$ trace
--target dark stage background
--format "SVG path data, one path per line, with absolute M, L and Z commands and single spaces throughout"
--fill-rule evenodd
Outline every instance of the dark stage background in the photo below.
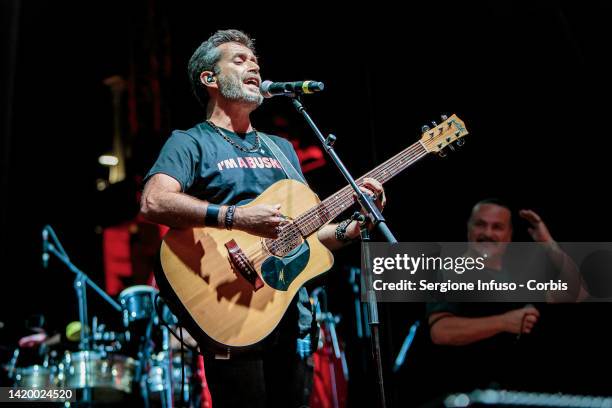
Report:
M 557 241 L 609 241 L 611 200 L 608 194 L 609 155 L 610 33 L 609 17 L 612 7 L 606 2 L 535 1 L 523 2 L 502 1 L 390 5 L 380 2 L 363 5 L 297 4 L 290 10 L 265 13 L 263 4 L 151 1 L 54 2 L 3 0 L 0 11 L 2 37 L 1 70 L 2 169 L 1 202 L 2 239 L 0 337 L 4 356 L 25 332 L 24 320 L 33 313 L 45 313 L 50 331 L 62 331 L 67 323 L 78 318 L 71 273 L 55 260 L 47 271 L 41 268 L 41 227 L 51 223 L 76 265 L 104 284 L 101 229 L 137 214 L 135 177 L 148 171 L 171 128 L 185 129 L 202 119 L 202 112 L 190 92 L 185 66 L 194 49 L 217 28 L 241 28 L 257 39 L 263 78 L 278 80 L 314 79 L 326 82 L 325 92 L 304 100 L 321 128 L 338 136 L 337 151 L 357 176 L 419 139 L 421 125 L 438 119 L 441 113 L 458 113 L 470 130 L 465 146 L 446 158 L 428 157 L 386 185 L 389 202 L 384 214 L 401 241 L 464 241 L 466 219 L 474 202 L 493 195 L 507 199 L 515 209 L 532 208 L 543 217 Z M 612 314 L 607 304 L 542 306 L 542 318 L 517 378 L 525 378 L 524 389 L 610 395 L 611 378 L 594 373 L 610 367 Z M 376 398 L 372 370 L 361 365 L 369 347 L 356 340 L 346 266 L 359 264 L 357 247 L 340 252 L 334 269 L 317 283 L 327 285 L 333 310 L 344 315 L 340 333 L 346 341 L 351 365 L 350 401 L 356 406 Z M 400 373 L 386 375 L 389 397 L 397 406 L 414 405 L 441 393 L 436 376 L 443 370 L 465 375 L 471 366 L 448 366 L 431 345 L 423 325 Z M 111 148 L 113 128 L 111 93 L 102 80 L 117 74 L 131 81 L 134 99 L 124 98 L 122 127 L 132 149 L 127 181 L 99 193 L 95 181 L 107 175 L 96 159 Z M 420 304 L 382 304 L 384 362 L 388 369 L 412 323 L 425 315 Z M 257 129 L 275 133 L 274 114 L 286 118 L 293 136 L 306 146 L 316 141 L 285 99 L 269 99 L 253 117 Z M 329 164 L 307 174 L 310 183 L 322 198 L 345 185 Z M 116 318 L 90 291 L 90 311 L 111 321 Z M 524 222 L 515 221 L 515 240 L 529 240 Z

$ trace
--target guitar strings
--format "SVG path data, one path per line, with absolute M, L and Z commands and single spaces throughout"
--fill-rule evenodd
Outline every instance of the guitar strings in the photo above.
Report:
M 288 245 L 294 243 L 302 238 L 299 227 L 296 224 L 309 228 L 316 227 L 315 230 L 321 226 L 317 226 L 313 216 L 317 216 L 322 219 L 322 216 L 327 216 L 328 208 L 341 202 L 352 201 L 352 194 L 347 194 L 350 190 L 350 186 L 346 186 L 336 194 L 332 200 L 328 199 L 307 211 L 301 216 L 296 219 L 295 222 L 287 225 L 293 227 L 289 233 L 283 234 L 271 244 L 269 249 L 273 252 L 285 252 Z M 422 147 L 418 142 L 414 145 L 383 163 L 380 167 L 361 177 L 358 181 L 368 176 L 372 176 L 378 173 L 386 173 L 391 167 L 397 167 L 396 161 L 401 158 L 400 168 L 406 168 L 428 152 L 425 151 L 417 152 L 417 148 Z M 261 256 L 268 257 L 269 255 L 263 252 L 259 245 L 255 252 L 252 251 L 253 247 L 247 249 L 246 251 L 255 263 L 259 262 Z M 329 222 L 331 218 L 324 222 L 325 223 Z
M 302 235 L 299 226 L 306 227 L 307 236 L 319 228 L 322 220 L 324 224 L 330 221 L 334 217 L 329 217 L 329 208 L 340 203 L 346 203 L 342 207 L 349 207 L 352 203 L 352 194 L 347 194 L 350 190 L 350 186 L 346 186 L 331 198 L 329 198 L 323 202 L 307 211 L 301 216 L 296 219 L 295 222 L 287 225 L 294 227 L 290 231 L 274 241 L 269 248 L 272 252 L 288 252 L 292 249 L 294 243 L 302 239 Z M 380 167 L 361 177 L 358 181 L 368 176 L 386 181 L 389 169 L 398 165 L 401 171 L 426 154 L 427 150 L 417 151 L 422 145 L 415 143 L 414 145 L 383 163 Z M 251 248 L 246 250 L 251 254 L 249 258 L 255 257 L 254 262 L 261 261 L 260 256 L 267 257 L 270 255 L 264 253 L 259 246 L 253 254 Z M 380 173 L 384 177 L 375 177 Z M 313 216 L 317 216 L 320 220 L 315 220 Z
M 388 180 L 387 176 L 390 169 L 396 167 L 401 171 L 405 168 L 413 163 L 420 158 L 418 151 L 414 155 L 416 149 L 413 149 L 410 154 L 403 155 L 411 157 L 395 157 L 385 162 L 382 166 L 363 176 L 356 181 L 359 181 L 366 177 L 372 177 L 384 183 Z M 335 207 L 348 200 L 351 205 L 353 200 L 352 194 L 352 190 L 350 186 L 345 186 L 330 200 L 331 197 L 324 201 L 318 206 L 312 208 L 317 210 L 313 211 L 318 217 L 325 216 L 324 212 L 330 207 Z M 316 227 L 316 224 L 313 225 L 312 220 L 304 220 L 302 225 L 309 227 Z M 309 210 L 302 216 L 298 217 L 297 221 L 300 222 L 302 218 L 312 217 Z M 403 160 L 398 168 L 396 163 L 389 163 L 400 159 Z M 323 208 L 316 208 L 320 206 Z
M 302 235 L 299 226 L 305 227 L 307 235 L 319 229 L 321 225 L 317 225 L 317 220 L 314 220 L 314 215 L 320 218 L 319 224 L 325 219 L 322 217 L 329 217 L 323 223 L 323 225 L 332 219 L 329 215 L 329 208 L 334 205 L 344 202 L 348 200 L 352 201 L 352 195 L 346 195 L 351 186 L 346 186 L 335 194 L 333 199 L 328 198 L 316 206 L 307 211 L 296 219 L 294 223 L 288 224 L 291 230 L 280 237 L 273 241 L 269 248 L 271 252 L 286 254 L 295 247 L 295 243 L 302 240 Z M 368 176 L 379 179 L 383 182 L 387 181 L 388 170 L 399 165 L 399 171 L 402 171 L 428 153 L 427 148 L 421 143 L 417 143 L 384 162 L 381 166 L 368 173 L 357 180 L 357 182 Z M 263 249 L 262 244 L 255 247 L 249 247 L 246 251 L 248 259 L 252 259 L 254 264 L 261 262 L 269 256 L 269 253 Z M 436 141 L 424 141 L 429 145 Z M 423 148 L 421 152 L 417 152 L 419 147 Z M 375 177 L 380 173 L 384 177 Z
M 342 207 L 349 207 L 352 203 L 352 195 L 350 186 L 346 186 L 333 196 L 307 211 L 296 219 L 291 225 L 297 225 L 293 232 L 298 232 L 301 240 L 301 235 L 300 230 L 306 229 L 308 235 L 320 227 L 314 218 L 316 215 L 322 222 L 326 218 L 328 219 L 322 223 L 324 224 L 330 221 L 334 217 L 328 217 L 328 208 L 337 206 L 341 203 L 346 203 Z M 379 168 L 359 178 L 357 182 L 368 176 L 372 176 L 381 172 L 386 174 L 391 167 L 396 167 L 396 161 L 400 159 L 407 161 L 400 163 L 402 167 L 412 164 L 418 155 L 417 149 L 420 145 L 416 144 L 383 163 Z M 281 238 L 274 241 L 272 251 L 274 252 L 279 245 L 283 248 L 284 244 L 295 242 L 299 236 L 288 234 L 284 234 Z M 307 228 L 299 228 L 301 226 Z
M 358 179 L 359 181 L 366 177 L 372 177 L 381 180 L 383 183 L 388 180 L 388 170 L 399 165 L 399 171 L 402 171 L 428 152 L 427 148 L 421 143 L 417 142 L 408 148 L 389 159 L 380 166 Z M 318 229 L 314 215 L 320 218 L 327 215 L 330 205 L 341 203 L 346 199 L 345 195 L 350 191 L 350 186 L 346 186 L 334 195 L 334 200 L 329 198 L 318 205 L 307 211 L 296 219 L 294 222 L 303 227 Z M 430 140 L 423 143 L 428 145 L 435 144 L 436 140 Z M 424 149 L 421 156 L 417 151 L 420 147 Z M 352 196 L 348 196 L 349 200 L 352 201 Z
M 281 237 L 273 241 L 269 248 L 271 252 L 285 252 L 289 244 L 292 244 L 302 239 L 302 235 L 299 226 L 305 227 L 304 229 L 310 233 L 310 229 L 318 230 L 317 222 L 314 218 L 316 215 L 322 222 L 329 214 L 328 209 L 342 203 L 348 208 L 353 195 L 350 192 L 350 186 L 346 186 L 334 195 L 308 210 L 285 227 L 290 229 L 281 232 Z M 390 169 L 397 168 L 401 171 L 425 155 L 428 151 L 418 142 L 384 162 L 382 165 L 358 179 L 358 182 L 367 176 L 371 177 L 379 174 L 384 177 L 373 177 L 381 180 L 381 183 L 385 181 Z M 253 263 L 257 263 L 270 256 L 263 249 L 261 245 L 248 247 L 244 252 Z M 323 224 L 328 222 L 333 218 L 329 218 Z
M 303 218 L 309 217 L 311 219 L 305 219 L 302 225 L 310 229 L 318 227 L 314 221 L 311 212 L 320 218 L 327 217 L 327 212 L 330 207 L 334 208 L 339 206 L 343 211 L 344 207 L 348 207 L 353 204 L 352 190 L 350 186 L 346 186 L 331 198 L 329 198 L 321 203 L 315 211 L 310 211 L 305 213 L 305 217 L 298 217 L 299 222 Z M 373 177 L 383 183 L 387 181 L 389 173 L 389 169 L 394 168 L 402 169 L 410 165 L 420 158 L 417 151 L 418 145 L 409 152 L 406 151 L 403 157 L 398 156 L 391 159 L 386 162 L 381 166 L 357 180 L 359 181 L 366 177 Z M 398 160 L 402 161 L 399 163 L 394 163 Z M 400 164 L 399 168 L 397 164 Z

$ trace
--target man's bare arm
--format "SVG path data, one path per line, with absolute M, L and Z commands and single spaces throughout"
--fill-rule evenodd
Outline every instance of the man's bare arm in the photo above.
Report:
M 443 312 L 433 313 L 429 318 L 431 340 L 434 344 L 443 345 L 461 346 L 471 344 L 484 339 L 490 338 L 500 333 L 506 332 L 515 334 L 522 333 L 530 333 L 539 317 L 539 312 L 534 307 L 528 307 L 510 311 L 506 313 L 484 317 L 460 317 L 448 312 Z
M 342 247 L 348 243 L 360 237 L 360 227 L 358 221 L 353 221 L 347 225 L 345 236 L 348 240 L 346 241 L 337 240 L 335 235 L 338 224 L 330 224 L 323 227 L 318 233 L 318 238 L 328 249 L 333 251 Z M 384 189 L 382 183 L 372 178 L 364 178 L 360 189 L 366 193 L 375 197 L 375 203 L 379 210 L 382 211 L 386 204 L 386 198 L 384 194 Z
M 580 300 L 582 292 L 581 291 L 582 287 L 579 270 L 577 266 L 570 256 L 567 255 L 558 245 L 554 240 L 545 244 L 548 257 L 555 268 L 559 273 L 558 278 L 568 284 L 568 291 L 551 291 L 547 292 L 546 297 L 547 301 L 552 303 L 559 302 L 576 302 Z
M 152 176 L 145 186 L 141 201 L 141 212 L 146 219 L 152 222 L 163 224 L 175 228 L 188 228 L 204 226 L 205 216 L 209 203 L 181 192 L 181 187 L 178 181 L 167 175 L 159 173 Z M 285 221 L 281 214 L 279 205 L 271 205 L 261 204 L 248 207 L 237 207 L 234 217 L 233 228 L 261 236 L 275 238 L 277 234 L 276 227 Z M 218 215 L 218 225 L 213 227 L 223 228 L 223 219 L 227 208 L 225 205 Z
M 208 203 L 181 192 L 181 187 L 179 182 L 174 178 L 164 174 L 159 173 L 152 176 L 145 185 L 141 201 L 141 212 L 146 219 L 153 222 L 166 225 L 175 228 L 186 228 L 203 226 Z
M 335 235 L 338 224 L 328 224 L 319 230 L 318 234 L 318 238 L 321 242 L 324 245 L 331 251 L 336 250 L 346 245 L 352 241 L 339 241 Z M 346 237 L 350 240 L 357 239 L 360 235 L 359 226 L 357 221 L 352 221 L 347 227 L 346 233 Z

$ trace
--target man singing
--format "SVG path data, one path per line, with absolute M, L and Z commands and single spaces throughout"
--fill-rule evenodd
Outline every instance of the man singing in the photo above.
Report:
M 249 115 L 262 103 L 260 71 L 252 39 L 239 30 L 220 30 L 200 45 L 189 61 L 188 72 L 195 95 L 206 109 L 206 120 L 185 131 L 174 131 L 164 146 L 156 162 L 148 174 L 140 210 L 148 220 L 177 228 L 209 227 L 234 229 L 265 237 L 276 238 L 279 225 L 285 222 L 280 205 L 263 204 L 246 207 L 237 207 L 251 201 L 272 184 L 287 177 L 287 170 L 262 139 L 267 136 L 289 160 L 289 164 L 302 175 L 296 153 L 290 143 L 280 137 L 263 135 L 252 126 Z M 210 358 L 206 360 L 207 378 L 215 407 L 300 407 L 308 404 L 309 372 L 304 353 L 299 353 L 310 329 L 312 318 L 306 290 L 302 288 L 280 324 L 264 341 L 263 351 L 226 360 Z M 359 225 L 348 220 L 337 224 L 328 224 L 318 231 L 318 239 L 332 251 L 359 237 Z M 377 180 L 365 178 L 361 188 L 376 198 L 376 205 L 382 210 L 385 203 L 383 187 Z

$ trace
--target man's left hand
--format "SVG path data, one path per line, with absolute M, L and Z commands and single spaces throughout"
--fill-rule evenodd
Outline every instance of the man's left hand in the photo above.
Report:
M 377 208 L 382 212 L 386 204 L 386 198 L 384 193 L 384 189 L 381 183 L 375 179 L 371 178 L 364 178 L 360 186 L 361 190 L 372 197 Z M 349 239 L 355 239 L 360 236 L 360 228 L 358 222 L 353 221 L 347 228 L 346 235 Z M 371 229 L 373 224 L 370 223 L 368 218 L 367 224 L 369 229 Z M 357 195 L 353 193 L 355 200 Z
M 386 199 L 383 186 L 378 180 L 371 178 L 364 178 L 360 188 L 364 193 L 368 194 L 373 197 L 375 205 L 382 212 L 386 204 Z
M 546 225 L 538 214 L 531 210 L 522 210 L 518 213 L 521 217 L 529 222 L 531 226 L 528 231 L 534 241 L 538 242 L 549 243 L 554 242 L 554 241 Z

